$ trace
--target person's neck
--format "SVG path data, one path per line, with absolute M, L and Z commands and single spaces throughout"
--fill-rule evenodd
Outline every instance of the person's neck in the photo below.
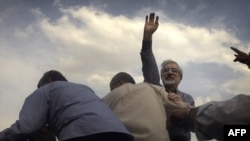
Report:
M 173 86 L 165 86 L 165 90 L 168 92 L 172 92 L 176 93 L 177 91 L 177 87 Z

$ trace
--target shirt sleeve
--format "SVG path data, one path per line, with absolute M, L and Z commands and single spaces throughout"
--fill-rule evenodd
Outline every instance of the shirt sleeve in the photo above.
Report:
M 144 79 L 144 82 L 147 82 L 152 84 L 161 86 L 160 81 L 160 76 L 157 65 L 155 58 L 152 51 L 152 41 L 143 41 L 142 43 L 142 47 L 140 55 L 141 55 L 142 66 L 142 70 Z
M 195 129 L 194 129 L 198 139 L 201 140 L 207 140 L 212 139 L 214 138 L 219 140 L 223 139 L 223 126 L 226 124 L 250 124 L 250 118 L 249 107 L 245 105 L 250 105 L 250 96 L 245 95 L 241 94 L 241 95 L 236 96 L 231 99 L 225 101 L 215 102 L 211 102 L 204 105 L 200 106 L 196 115 Z
M 26 98 L 23 106 L 21 110 L 19 115 L 19 119 L 13 124 L 12 123 L 11 127 L 6 129 L 1 132 L 0 133 L 0 140 L 8 140 L 19 141 L 28 135 L 38 130 L 44 125 L 46 124 L 47 120 L 47 115 L 49 106 L 48 103 L 48 94 L 46 91 L 46 87 L 40 87 L 42 88 L 38 89 Z

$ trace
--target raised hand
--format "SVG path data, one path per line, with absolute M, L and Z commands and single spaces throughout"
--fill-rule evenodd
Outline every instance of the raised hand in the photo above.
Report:
M 250 66 L 250 53 L 248 54 L 237 49 L 233 47 L 230 48 L 238 54 L 235 54 L 235 59 L 232 61 L 237 62 L 238 61 L 239 62 L 247 65 Z
M 151 41 L 152 39 L 152 35 L 157 29 L 159 25 L 158 21 L 159 19 L 159 18 L 157 15 L 156 17 L 154 13 L 150 13 L 149 17 L 148 14 L 145 19 L 144 32 L 143 40 L 146 41 Z

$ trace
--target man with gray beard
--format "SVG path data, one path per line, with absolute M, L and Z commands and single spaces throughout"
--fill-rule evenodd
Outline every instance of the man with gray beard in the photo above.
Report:
M 178 86 L 182 79 L 183 73 L 182 69 L 180 67 L 177 62 L 176 62 L 172 60 L 166 60 L 162 62 L 161 67 L 161 79 L 164 86 L 167 92 L 172 92 L 177 94 L 181 96 L 181 97 L 184 101 L 189 103 L 192 106 L 194 106 L 194 101 L 191 95 L 186 93 L 179 90 L 178 91 Z
M 195 105 L 194 100 L 191 95 L 188 94 L 183 92 L 178 89 L 178 86 L 181 81 L 183 76 L 183 72 L 178 63 L 172 60 L 165 60 L 161 65 L 161 75 L 159 75 L 158 67 L 157 66 L 152 50 L 152 39 L 153 33 L 157 30 L 159 23 L 158 24 L 159 17 L 154 14 L 155 13 L 150 13 L 150 15 L 146 17 L 143 36 L 142 47 L 141 52 L 142 68 L 144 79 L 144 81 L 153 84 L 157 85 L 161 85 L 160 82 L 160 77 L 161 79 L 166 91 L 169 93 L 170 92 L 174 93 L 180 96 L 184 102 L 186 102 L 193 106 Z M 178 119 L 172 119 L 171 121 L 171 125 L 168 130 L 169 130 L 170 140 L 173 141 L 190 141 L 191 138 L 190 129 L 185 122 Z

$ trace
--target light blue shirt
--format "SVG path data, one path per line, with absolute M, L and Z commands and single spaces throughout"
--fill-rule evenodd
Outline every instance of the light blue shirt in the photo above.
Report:
M 0 133 L 0 140 L 9 139 L 15 139 L 17 135 L 23 135 L 32 133 L 40 129 L 43 125 L 48 124 L 51 129 L 57 136 L 61 141 L 77 137 L 89 135 L 98 133 L 111 132 L 117 132 L 121 133 L 130 134 L 124 126 L 108 107 L 95 93 L 92 89 L 84 85 L 72 83 L 64 81 L 57 81 L 46 85 L 36 90 L 30 95 L 26 99 L 20 113 L 19 118 L 11 127 L 6 129 Z

